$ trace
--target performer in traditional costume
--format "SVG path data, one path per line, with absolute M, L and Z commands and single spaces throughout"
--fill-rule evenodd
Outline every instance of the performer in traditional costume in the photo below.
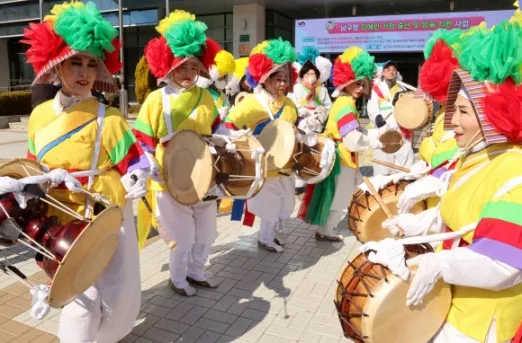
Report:
M 330 77 L 331 73 L 332 63 L 328 59 L 321 56 L 319 50 L 313 47 L 304 47 L 302 52 L 298 56 L 298 62 L 294 64 L 299 74 L 299 79 L 289 96 L 295 103 L 299 112 L 299 119 L 314 117 L 317 121 L 316 125 L 311 124 L 307 125 L 299 125 L 300 128 L 307 132 L 322 132 L 323 128 L 323 124 L 327 118 L 329 110 L 332 104 L 328 91 L 324 84 Z
M 373 78 L 375 71 L 374 57 L 358 47 L 350 47 L 336 59 L 333 70 L 333 82 L 336 89 L 333 96 L 337 98 L 331 108 L 326 126 L 325 133 L 337 143 L 337 156 L 336 163 L 331 174 L 322 182 L 314 186 L 309 186 L 299 213 L 308 222 L 319 226 L 318 231 L 315 236 L 317 240 L 335 241 L 342 241 L 342 236 L 334 234 L 334 229 L 342 219 L 351 198 L 361 180 L 358 168 L 358 153 L 364 151 L 369 148 L 376 149 L 384 147 L 378 137 L 386 130 L 386 126 L 363 132 L 358 122 L 358 113 L 355 102 L 363 93 L 364 84 Z
M 522 206 L 522 180 L 520 171 L 522 167 L 522 89 L 519 71 L 522 66 L 522 31 L 519 17 L 515 17 L 512 22 L 504 21 L 490 29 L 481 26 L 473 28 L 459 39 L 454 56 L 448 56 L 448 66 L 452 65 L 452 58 L 458 58 L 459 66 L 453 71 L 446 105 L 446 128 L 452 127 L 459 148 L 466 150 L 449 183 L 448 189 L 441 201 L 441 214 L 447 231 L 458 233 L 459 238 L 442 242 L 440 253 L 428 253 L 409 260 L 408 265 L 418 267 L 407 295 L 407 305 L 418 306 L 440 278 L 452 285 L 453 297 L 447 321 L 432 341 L 438 343 L 511 342 L 522 322 L 522 258 L 520 236 L 521 224 L 518 214 Z
M 236 106 L 232 109 L 226 119 L 226 126 L 231 130 L 250 129 L 254 135 L 259 135 L 263 129 L 271 120 L 278 119 L 295 123 L 297 118 L 297 110 L 294 103 L 284 93 L 287 88 L 293 86 L 297 78 L 297 74 L 291 64 L 296 61 L 297 55 L 290 43 L 280 38 L 263 42 L 254 48 L 250 56 L 246 73 L 246 78 L 254 90 L 254 94 L 249 94 Z M 292 213 L 295 203 L 294 187 L 295 183 L 294 175 L 284 175 L 276 172 L 269 175 L 261 191 L 254 197 L 247 201 L 249 211 L 262 219 L 259 234 L 259 246 L 271 252 L 281 252 L 284 248 L 274 242 L 277 231 L 283 230 L 285 221 Z M 238 207 L 242 207 L 241 203 L 237 201 Z M 285 244 L 279 240 L 279 244 Z
M 424 152 L 430 167 L 423 173 L 414 176 L 420 178 L 406 187 L 398 202 L 398 215 L 384 222 L 383 227 L 389 229 L 394 236 L 403 233 L 407 236 L 425 235 L 429 232 L 436 233 L 441 229 L 442 222 L 438 206 L 445 178 L 444 174 L 454 169 L 458 161 L 460 153 L 452 130 L 444 130 L 444 124 L 445 108 L 452 72 L 458 65 L 458 60 L 453 57 L 453 50 L 450 46 L 456 46 L 456 41 L 463 32 L 459 30 L 452 31 L 436 31 L 427 44 L 425 51 L 426 61 L 421 69 L 419 81 L 419 89 L 416 96 L 423 97 L 429 97 L 443 104 L 442 109 L 437 118 L 433 137 L 426 138 L 419 152 Z M 428 210 L 417 214 L 409 213 L 410 208 L 423 199 L 428 202 Z M 431 148 L 433 144 L 437 144 L 435 148 Z
M 400 127 L 395 118 L 392 102 L 395 96 L 398 92 L 407 90 L 405 87 L 397 82 L 397 64 L 393 61 L 388 61 L 383 66 L 382 76 L 373 82 L 371 99 L 368 103 L 368 114 L 370 119 L 378 129 L 386 123 L 390 128 L 400 130 L 402 134 L 404 143 L 402 147 L 396 152 L 392 154 L 386 153 L 379 149 L 373 150 L 374 158 L 394 164 L 403 167 L 410 168 L 414 162 L 414 156 L 412 148 L 413 131 L 406 130 Z M 397 171 L 379 164 L 373 164 L 374 175 L 389 175 Z
M 225 91 L 229 99 L 230 106 L 234 106 L 236 98 L 240 92 L 248 93 L 252 93 L 253 89 L 248 83 L 245 76 L 245 72 L 248 65 L 249 57 L 243 57 L 235 60 L 235 70 L 231 76 L 226 86 Z
M 322 132 L 324 124 L 326 120 L 332 103 L 327 89 L 323 84 L 330 78 L 332 63 L 327 58 L 321 57 L 318 49 L 313 47 L 304 47 L 302 52 L 298 56 L 298 62 L 293 64 L 299 74 L 299 80 L 288 95 L 295 103 L 299 112 L 298 127 L 306 132 Z M 305 192 L 305 182 L 297 177 L 296 182 L 296 196 Z M 305 118 L 309 118 L 309 120 L 301 120 Z
M 184 206 L 175 201 L 169 192 L 162 177 L 165 147 L 176 132 L 183 130 L 192 130 L 203 135 L 210 135 L 220 126 L 221 120 L 212 96 L 209 90 L 195 86 L 197 79 L 202 71 L 208 73 L 202 62 L 212 51 L 206 51 L 207 38 L 205 34 L 207 27 L 204 23 L 196 20 L 194 15 L 177 9 L 155 27 L 161 36 L 150 41 L 145 48 L 145 55 L 153 75 L 168 85 L 150 93 L 142 107 L 135 124 L 134 133 L 145 151 L 153 162 L 154 174 L 150 183 L 151 199 L 158 223 L 177 244 L 176 248 L 171 250 L 169 259 L 170 279 L 170 287 L 181 295 L 193 296 L 197 292 L 189 283 L 203 287 L 215 288 L 218 284 L 205 274 L 204 267 L 210 252 L 210 247 L 217 236 L 217 205 L 215 201 L 205 201 L 192 206 Z M 145 242 L 152 219 L 141 203 L 138 219 L 140 242 Z
M 30 117 L 28 135 L 29 152 L 27 156 L 52 169 L 62 168 L 68 171 L 84 171 L 86 176 L 79 178 L 84 188 L 107 197 L 113 203 L 122 207 L 124 214 L 117 250 L 108 267 L 92 287 L 71 303 L 65 306 L 61 312 L 58 335 L 62 342 L 100 342 L 113 343 L 125 337 L 131 330 L 139 313 L 141 293 L 137 241 L 131 199 L 144 195 L 146 191 L 145 184 L 150 165 L 125 120 L 117 109 L 105 106 L 91 96 L 91 90 L 118 92 L 111 75 L 120 70 L 118 31 L 102 15 L 93 2 L 85 4 L 77 2 L 69 4 L 56 5 L 42 23 L 30 25 L 30 29 L 25 29 L 23 42 L 30 46 L 27 52 L 28 62 L 32 64 L 36 74 L 35 83 L 61 83 L 61 89 L 53 99 L 36 106 Z M 75 193 L 63 186 L 50 190 L 51 195 L 71 209 L 89 218 L 97 214 L 91 199 L 86 199 L 83 193 Z M 48 215 L 57 215 L 64 223 L 74 219 L 67 214 L 50 208 Z
M 197 86 L 203 88 L 207 88 L 213 97 L 216 106 L 220 114 L 221 119 L 224 120 L 230 108 L 230 105 L 224 91 L 229 80 L 230 75 L 234 73 L 235 69 L 235 61 L 233 55 L 229 52 L 222 49 L 218 42 L 208 37 L 206 47 L 206 52 L 204 56 L 207 60 L 202 60 L 204 67 L 209 71 L 208 75 L 198 77 Z

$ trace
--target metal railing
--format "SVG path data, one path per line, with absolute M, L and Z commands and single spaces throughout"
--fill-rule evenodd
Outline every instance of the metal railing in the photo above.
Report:
M 0 79 L 0 92 L 18 91 L 29 90 L 31 89 L 31 87 L 33 80 L 13 79 Z

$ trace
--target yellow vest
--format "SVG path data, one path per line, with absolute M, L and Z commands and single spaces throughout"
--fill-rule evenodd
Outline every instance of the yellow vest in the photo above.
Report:
M 50 100 L 36 107 L 31 114 L 28 128 L 29 153 L 41 163 L 47 166 L 51 169 L 62 168 L 69 171 L 85 171 L 90 169 L 95 147 L 97 131 L 98 131 L 97 118 L 99 102 L 95 99 L 91 98 L 66 109 L 61 115 L 56 115 L 54 108 L 54 100 Z M 125 158 L 130 146 L 136 142 L 126 121 L 117 109 L 108 106 L 105 111 L 101 138 L 99 156 L 96 169 L 103 172 L 95 177 L 89 191 L 101 194 L 108 198 L 112 203 L 120 206 L 124 205 L 126 192 L 120 181 L 122 174 L 114 168 Z M 81 193 L 74 193 L 62 188 L 54 188 L 49 191 L 50 195 L 63 203 L 74 211 L 84 215 L 85 211 L 85 195 Z M 50 207 L 48 215 L 57 215 L 64 223 L 70 221 L 72 217 Z
M 358 120 L 359 115 L 356 108 L 355 101 L 351 96 L 344 96 L 344 95 L 337 98 L 333 104 L 329 112 L 324 134 L 328 136 L 336 142 L 341 159 L 342 165 L 356 169 L 358 168 L 358 153 L 354 152 L 350 152 L 343 142 L 339 131 L 338 124 L 342 117 L 351 112 Z
M 486 203 L 492 201 L 498 190 L 510 180 L 521 175 L 522 165 L 522 147 L 518 145 L 502 144 L 495 144 L 482 151 L 471 155 L 462 160 L 458 169 L 452 178 L 448 189 L 441 201 L 441 214 L 445 224 L 454 231 L 458 231 L 465 226 L 478 221 Z M 492 320 L 496 317 L 497 341 L 502 342 L 512 340 L 522 320 L 522 283 L 502 291 L 498 291 L 458 286 L 453 286 L 453 294 L 452 305 L 446 320 L 459 331 L 477 341 L 484 342 Z M 495 201 L 505 201 L 522 204 L 522 187 L 514 189 Z M 462 178 L 481 167 L 483 163 L 487 164 L 456 189 L 455 184 Z M 474 231 L 462 237 L 466 242 L 472 243 Z M 509 149 L 514 151 L 504 152 Z
M 212 126 L 216 119 L 219 115 L 213 99 L 209 91 L 198 87 L 194 87 L 187 91 L 176 97 L 168 96 L 170 103 L 171 111 L 171 119 L 173 131 L 190 130 L 194 131 L 202 135 L 212 135 Z M 163 162 L 166 144 L 159 142 L 162 138 L 168 136 L 168 127 L 166 122 L 163 108 L 162 89 L 158 89 L 150 93 L 141 108 L 134 127 L 138 138 L 143 134 L 152 138 L 156 144 L 154 156 L 161 171 L 163 170 Z M 166 183 L 160 183 L 155 181 L 151 181 L 151 190 L 156 191 L 167 191 Z

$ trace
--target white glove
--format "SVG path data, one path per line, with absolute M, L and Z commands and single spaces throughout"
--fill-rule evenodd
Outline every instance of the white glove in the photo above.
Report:
M 242 137 L 251 133 L 251 130 L 249 129 L 242 129 L 238 130 L 234 130 L 230 131 L 230 137 L 234 140 L 236 140 Z
M 31 316 L 33 319 L 40 320 L 44 319 L 47 314 L 48 314 L 50 310 L 50 306 L 47 300 L 50 291 L 50 287 L 46 285 L 41 284 L 39 285 L 35 285 L 30 291 L 32 298 Z
M 413 174 L 420 175 L 425 173 L 429 170 L 426 162 L 422 160 L 420 160 L 412 165 L 410 169 L 410 173 Z
M 10 177 L 4 176 L 5 177 L 0 177 L 0 195 L 11 193 L 22 192 L 25 185 L 19 181 Z
M 438 190 L 441 186 L 441 183 L 439 179 L 430 175 L 427 175 L 416 181 L 406 186 L 404 191 L 400 197 L 397 205 L 399 214 L 408 213 L 411 208 L 417 203 L 430 197 L 435 196 Z
M 156 161 L 154 157 L 151 153 L 145 152 L 144 152 L 149 162 L 150 166 L 150 170 L 149 177 L 153 180 L 159 182 L 163 182 L 162 177 L 161 179 L 161 174 L 159 166 Z
M 435 207 L 417 214 L 406 213 L 398 215 L 386 220 L 382 223 L 382 227 L 389 230 L 393 236 L 398 236 L 401 232 L 404 232 L 405 236 L 421 236 L 426 235 L 429 233 L 440 233 L 442 225 L 442 218 L 441 220 L 439 209 Z
M 229 112 L 229 108 L 227 107 L 222 107 L 218 109 L 218 110 L 221 120 L 224 120 L 226 116 Z
M 51 183 L 51 186 L 55 187 L 63 183 L 64 183 L 68 190 L 72 192 L 79 192 L 83 188 L 80 182 L 73 176 L 63 169 L 55 169 L 50 171 L 50 172 L 46 174 L 50 179 Z
M 146 181 L 150 171 L 147 169 L 137 169 L 129 173 L 125 174 L 121 179 L 122 184 L 127 192 L 126 199 L 138 199 L 144 197 L 147 193 L 147 183 Z
M 307 108 L 306 107 L 302 107 L 298 109 L 299 115 L 299 116 L 303 118 L 306 118 L 313 114 L 313 112 Z
M 369 242 L 361 246 L 359 249 L 362 253 L 373 250 L 368 256 L 369 262 L 380 264 L 387 268 L 395 275 L 405 281 L 407 281 L 409 277 L 409 270 L 406 265 L 405 260 L 405 251 L 404 246 L 391 237 L 377 242 Z
M 407 261 L 407 266 L 419 266 L 412 281 L 407 294 L 407 306 L 416 306 L 420 305 L 427 294 L 432 291 L 438 281 L 441 277 L 441 263 L 436 253 L 428 253 L 419 255 Z
M 378 190 L 384 189 L 389 182 L 393 180 L 391 177 L 387 175 L 377 175 L 370 178 L 369 179 L 375 190 L 380 191 Z M 363 182 L 357 187 L 361 190 L 366 193 L 371 193 L 368 187 L 365 182 Z

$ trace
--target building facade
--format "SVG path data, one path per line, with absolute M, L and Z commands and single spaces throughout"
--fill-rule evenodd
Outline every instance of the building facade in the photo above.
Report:
M 227 50 L 233 52 L 236 57 L 247 56 L 255 45 L 265 39 L 281 37 L 294 43 L 296 19 L 321 18 L 368 15 L 380 15 L 404 13 L 417 13 L 502 9 L 512 9 L 512 0 L 498 0 L 494 2 L 487 0 L 417 0 L 413 2 L 408 0 L 397 0 L 391 3 L 383 0 L 367 0 L 362 6 L 353 0 L 289 0 L 285 1 L 275 0 L 258 1 L 254 0 L 171 0 L 168 6 L 169 10 L 184 9 L 196 14 L 198 19 L 206 23 L 208 27 L 207 35 L 216 40 Z M 56 3 L 61 3 L 65 0 L 0 0 L 0 91 L 28 88 L 34 78 L 34 74 L 30 66 L 26 64 L 26 46 L 20 42 L 25 27 L 32 22 L 40 22 Z M 129 101 L 134 101 L 134 69 L 143 52 L 146 43 L 158 35 L 154 28 L 167 13 L 167 3 L 160 1 L 121 0 L 123 9 L 124 39 L 124 82 L 129 92 Z M 385 54 L 377 54 L 377 60 L 395 59 L 400 64 L 403 72 L 409 81 L 415 80 L 422 57 L 422 53 L 396 53 L 391 51 Z M 95 2 L 105 17 L 118 27 L 119 0 L 90 0 Z M 338 52 L 325 52 L 325 55 L 333 59 L 337 56 Z

